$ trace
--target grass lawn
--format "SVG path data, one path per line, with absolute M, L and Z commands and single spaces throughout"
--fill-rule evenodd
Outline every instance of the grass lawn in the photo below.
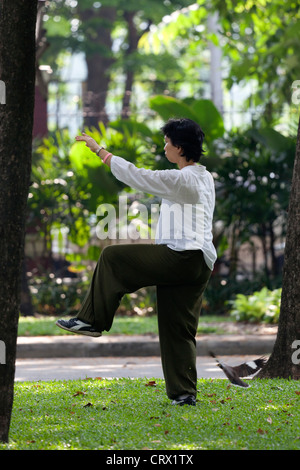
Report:
M 120 334 L 134 335 L 141 334 L 158 334 L 157 317 L 156 315 L 142 317 L 137 315 L 135 316 L 121 316 L 116 315 L 114 321 L 114 322 L 109 334 L 113 335 Z M 41 317 L 20 317 L 19 322 L 19 328 L 18 332 L 19 336 L 33 336 L 56 335 L 65 335 L 69 333 L 57 327 L 55 324 L 57 317 L 52 317 L 45 316 Z M 210 322 L 233 321 L 225 317 L 204 316 L 199 319 L 198 333 L 207 334 L 209 333 L 222 334 L 223 332 L 221 328 L 204 325 L 202 323 Z
M 276 380 L 251 380 L 251 388 L 245 389 L 230 386 L 227 380 L 217 379 L 202 379 L 198 381 L 198 399 L 196 407 L 184 406 L 172 406 L 165 393 L 164 381 L 160 379 L 88 379 L 84 380 L 41 382 L 19 382 L 15 384 L 15 397 L 10 432 L 10 444 L 0 444 L 0 450 L 19 450 L 23 449 L 44 450 L 62 449 L 139 450 L 197 450 L 206 449 L 293 450 L 300 450 L 300 385 L 298 381 Z M 150 380 L 155 380 L 156 386 L 151 385 Z

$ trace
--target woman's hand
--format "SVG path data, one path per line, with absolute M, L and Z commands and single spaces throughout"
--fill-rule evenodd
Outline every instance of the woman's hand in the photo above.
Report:
M 76 136 L 75 139 L 77 141 L 82 141 L 86 142 L 86 146 L 90 148 L 91 151 L 96 153 L 99 149 L 101 147 L 97 143 L 93 138 L 89 136 L 84 133 L 82 133 L 82 136 Z

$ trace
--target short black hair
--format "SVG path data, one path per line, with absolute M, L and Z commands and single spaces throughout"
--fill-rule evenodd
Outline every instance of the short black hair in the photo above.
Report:
M 192 120 L 187 118 L 178 119 L 173 118 L 169 119 L 161 129 L 165 136 L 169 138 L 174 146 L 181 147 L 183 152 L 181 156 L 186 158 L 187 161 L 193 160 L 194 162 L 198 162 L 205 151 L 203 149 L 203 143 L 205 135 L 201 128 L 197 123 Z

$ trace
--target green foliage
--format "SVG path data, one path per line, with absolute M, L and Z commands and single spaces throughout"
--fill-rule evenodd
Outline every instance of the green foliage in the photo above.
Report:
M 72 141 L 67 131 L 56 133 L 43 141 L 37 148 L 33 155 L 32 174 L 32 184 L 30 190 L 28 202 L 29 213 L 27 223 L 27 232 L 39 233 L 39 239 L 44 239 L 47 252 L 51 255 L 52 247 L 51 229 L 56 228 L 59 234 L 62 228 L 67 228 L 69 240 L 80 247 L 87 247 L 89 259 L 97 259 L 95 250 L 99 252 L 99 247 L 89 246 L 91 238 L 91 228 L 98 205 L 104 201 L 108 203 L 115 203 L 119 192 L 124 189 L 124 185 L 115 179 L 107 167 L 101 163 L 100 159 L 82 143 Z M 112 127 L 106 128 L 100 122 L 98 130 L 85 131 L 115 154 L 121 154 L 126 159 L 133 162 L 142 155 L 145 156 L 146 144 L 134 128 L 130 129 L 123 127 L 123 133 Z M 72 260 L 72 254 L 68 257 Z
M 165 382 L 160 379 L 103 379 L 99 377 L 84 380 L 37 382 L 21 382 L 15 384 L 14 401 L 10 431 L 10 443 L 0 445 L 1 450 L 136 450 L 189 450 L 300 450 L 300 431 L 299 382 L 281 379 L 263 380 L 256 379 L 251 381 L 251 387 L 247 390 L 229 386 L 227 380 L 219 379 L 198 379 L 197 407 L 188 407 L 172 406 L 165 393 Z
M 286 231 L 287 213 L 295 150 L 295 139 L 281 134 L 270 128 L 252 128 L 245 131 L 235 131 L 214 143 L 214 152 L 215 158 L 207 160 L 212 162 L 211 169 L 214 173 L 216 188 L 216 205 L 214 217 L 216 221 L 223 221 L 223 229 L 216 240 L 216 245 L 220 244 L 220 255 L 222 255 L 226 246 L 230 246 L 231 252 L 230 267 L 230 275 L 236 272 L 240 244 L 247 242 L 253 246 L 253 236 L 259 237 L 263 245 L 268 246 L 264 255 L 264 269 L 268 277 L 267 255 L 271 257 L 272 261 L 271 276 L 276 277 L 280 273 L 275 255 L 275 230 L 278 236 L 284 237 Z M 249 276 L 250 272 L 240 272 L 245 277 Z M 267 243 L 267 237 L 271 238 L 271 244 Z M 256 275 L 256 272 L 252 272 L 252 277 Z
M 69 150 L 72 144 L 69 134 L 66 132 L 58 133 L 45 139 L 33 154 L 32 175 L 32 184 L 29 195 L 28 204 L 29 213 L 27 223 L 27 231 L 39 233 L 40 237 L 45 239 L 48 244 L 48 252 L 51 253 L 51 229 L 65 227 L 69 228 L 69 237 L 72 242 L 82 246 L 87 243 L 90 235 L 88 222 L 90 211 L 95 210 L 101 195 L 101 188 L 96 192 L 91 182 L 80 172 L 76 168 L 69 159 Z M 99 169 L 90 168 L 88 175 L 92 178 Z
M 262 110 L 261 114 L 269 124 L 278 117 L 284 105 L 291 102 L 291 87 L 293 80 L 298 79 L 300 70 L 298 61 L 300 16 L 297 3 L 292 0 L 283 2 L 279 0 L 263 0 L 256 2 L 237 2 L 213 0 L 213 5 L 219 10 L 223 44 L 225 41 L 224 54 L 230 57 L 230 71 L 228 83 L 229 87 L 234 83 L 254 79 L 258 85 L 255 95 L 255 105 L 260 106 Z
M 39 278 L 34 277 L 30 286 L 32 297 L 33 308 L 35 313 L 43 315 L 69 315 L 74 316 L 78 311 L 85 294 L 88 288 L 88 280 L 84 281 L 80 279 L 72 279 L 71 282 L 67 282 L 53 276 Z
M 252 280 L 246 278 L 243 280 L 236 280 L 234 276 L 228 278 L 222 275 L 213 274 L 204 293 L 202 312 L 203 315 L 221 315 L 225 317 L 229 313 L 231 302 L 236 298 L 237 292 L 244 295 L 251 295 L 255 290 L 259 290 L 266 280 L 260 276 L 258 276 Z
M 138 75 L 143 67 L 147 67 L 147 58 L 136 49 L 132 50 L 132 42 L 129 38 L 128 24 L 126 20 L 126 13 L 134 13 L 134 22 L 137 38 L 141 37 L 151 24 L 158 24 L 165 15 L 190 4 L 190 0 L 169 0 L 165 2 L 158 0 L 141 0 L 137 2 L 133 0 L 104 0 L 100 3 L 92 0 L 82 0 L 78 2 L 68 2 L 64 0 L 59 2 L 50 2 L 46 6 L 46 16 L 44 22 L 47 37 L 51 46 L 44 52 L 43 59 L 55 71 L 62 67 L 59 63 L 59 56 L 64 49 L 74 52 L 83 51 L 88 58 L 99 55 L 111 58 L 112 68 L 118 70 L 119 75 L 131 69 Z M 105 41 L 105 36 L 117 37 L 120 47 L 111 49 Z M 167 58 L 175 73 L 176 65 L 170 53 Z M 156 66 L 160 67 L 161 58 L 156 58 L 155 62 Z M 104 16 L 110 11 L 109 20 Z M 102 34 L 105 29 L 106 35 Z
M 224 125 L 222 117 L 211 100 L 188 98 L 182 100 L 172 97 L 159 95 L 150 99 L 150 107 L 158 113 L 165 121 L 172 117 L 181 118 L 183 117 L 191 119 L 197 122 L 202 128 L 205 134 L 205 140 L 209 146 L 215 139 L 222 137 L 224 133 Z
M 236 82 L 242 85 L 251 81 L 252 91 L 249 102 L 244 103 L 247 107 L 251 106 L 258 111 L 260 122 L 275 124 L 280 118 L 286 104 L 291 104 L 291 88 L 293 81 L 299 78 L 299 63 L 298 59 L 300 15 L 297 2 L 290 0 L 283 2 L 279 0 L 266 0 L 245 2 L 241 0 L 233 2 L 229 0 L 213 0 L 209 3 L 199 0 L 196 4 L 176 12 L 148 33 L 143 36 L 140 44 L 146 52 L 152 51 L 158 55 L 167 50 L 177 56 L 180 64 L 184 63 L 184 76 L 185 86 L 191 81 L 190 73 L 195 75 L 195 69 L 199 68 L 198 83 L 193 84 L 195 92 L 199 94 L 199 83 L 202 77 L 209 73 L 209 58 L 206 54 L 210 41 L 222 49 L 225 67 L 228 72 L 224 82 L 229 91 Z M 218 14 L 218 35 L 211 33 L 208 20 L 214 14 Z M 196 55 L 202 59 L 198 65 Z
M 156 312 L 156 286 L 150 286 L 140 289 L 132 294 L 128 294 L 123 297 L 120 309 L 124 312 L 129 314 L 136 314 L 143 317 L 155 314 Z
M 215 169 L 218 176 L 217 181 L 219 199 L 217 207 L 217 217 L 224 221 L 227 215 L 227 226 L 235 218 L 240 220 L 240 224 L 247 227 L 275 220 L 279 215 L 283 215 L 287 208 L 295 147 L 294 140 L 283 136 L 270 129 L 252 129 L 245 132 L 234 132 L 220 143 L 220 156 L 224 155 L 226 157 L 219 161 L 220 165 Z M 280 147 L 281 139 L 286 142 L 284 148 Z M 272 140 L 266 137 L 272 135 Z
M 264 287 L 259 291 L 255 292 L 251 295 L 247 296 L 242 294 L 237 294 L 235 300 L 230 302 L 231 306 L 230 315 L 237 321 L 244 321 L 252 323 L 278 323 L 281 301 L 281 287 L 272 291 Z

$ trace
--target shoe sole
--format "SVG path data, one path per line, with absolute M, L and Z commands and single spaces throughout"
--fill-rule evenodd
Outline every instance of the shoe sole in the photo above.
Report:
M 172 406 L 196 406 L 196 403 L 179 402 L 173 403 L 172 401 L 171 405 L 172 403 Z
M 82 331 L 77 330 L 73 330 L 63 326 L 57 322 L 56 321 L 56 326 L 60 327 L 62 329 L 71 333 L 83 335 L 85 336 L 98 337 L 102 336 L 102 334 L 98 332 Z

